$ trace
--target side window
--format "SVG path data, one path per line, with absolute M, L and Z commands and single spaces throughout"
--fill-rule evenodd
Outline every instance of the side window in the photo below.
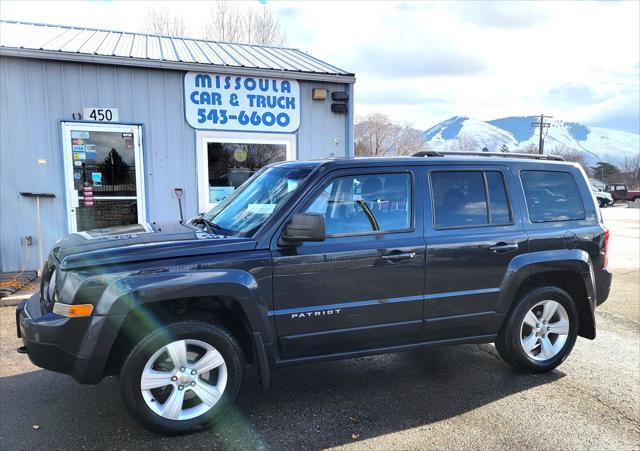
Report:
M 332 180 L 305 210 L 305 212 L 324 214 L 326 223 L 326 232 L 328 236 L 333 235 L 353 234 L 383 231 L 398 231 L 410 228 L 411 220 L 411 178 L 408 173 L 396 174 L 356 175 L 340 177 Z
M 431 175 L 431 182 L 434 211 L 434 228 L 440 228 L 467 227 L 511 224 L 512 218 L 502 173 L 495 171 L 433 171 Z
M 487 185 L 490 208 L 490 222 L 493 224 L 508 224 L 512 222 L 511 212 L 509 206 L 504 181 L 502 173 L 497 171 L 487 171 L 485 174 Z
M 545 171 L 521 171 L 521 177 L 527 202 L 528 211 L 531 222 L 543 222 L 577 220 L 585 218 L 585 212 L 579 191 L 573 176 L 568 172 Z

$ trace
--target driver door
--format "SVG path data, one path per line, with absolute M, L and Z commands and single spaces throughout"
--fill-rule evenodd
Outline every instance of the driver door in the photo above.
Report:
M 282 358 L 300 358 L 332 353 L 340 353 L 413 342 L 419 338 L 422 325 L 422 305 L 425 270 L 425 245 L 421 222 L 415 220 L 422 216 L 420 181 L 412 168 L 375 168 L 367 172 L 350 170 L 337 171 L 326 177 L 315 192 L 310 193 L 294 213 L 319 213 L 325 216 L 327 237 L 324 242 L 306 242 L 293 246 L 278 246 L 276 237 L 272 246 L 274 309 L 270 314 L 274 316 Z

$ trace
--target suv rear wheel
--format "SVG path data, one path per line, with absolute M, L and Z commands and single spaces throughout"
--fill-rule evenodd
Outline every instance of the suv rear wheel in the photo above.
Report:
M 242 352 L 236 340 L 224 329 L 216 325 L 194 321 L 185 321 L 171 324 L 147 335 L 136 345 L 127 358 L 120 374 L 120 388 L 124 403 L 133 417 L 145 427 L 160 433 L 172 434 L 201 429 L 212 425 L 228 408 L 238 394 L 245 371 Z
M 529 372 L 544 372 L 554 369 L 568 357 L 576 341 L 578 329 L 578 313 L 572 298 L 564 291 L 556 287 L 542 287 L 534 290 L 522 297 L 506 321 L 496 341 L 496 349 L 506 362 L 518 369 Z

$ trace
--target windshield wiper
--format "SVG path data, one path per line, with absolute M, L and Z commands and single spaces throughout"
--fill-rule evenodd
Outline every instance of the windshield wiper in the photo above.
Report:
M 201 224 L 207 227 L 211 232 L 219 234 L 222 234 L 222 227 L 207 219 L 206 220 L 205 216 L 202 214 L 193 218 L 190 222 L 194 224 Z

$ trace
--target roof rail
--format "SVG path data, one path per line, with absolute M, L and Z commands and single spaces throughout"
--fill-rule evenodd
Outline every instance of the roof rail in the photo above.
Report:
M 421 151 L 416 153 L 411 156 L 416 157 L 421 157 L 430 156 L 428 157 L 435 156 L 444 156 L 444 154 L 440 152 L 436 151 L 428 150 L 430 151 Z
M 560 161 L 565 161 L 563 157 L 556 155 L 546 155 L 522 153 L 500 152 L 484 152 L 462 151 L 449 151 L 445 152 L 431 151 L 420 151 L 412 155 L 415 157 L 425 157 L 453 155 L 454 156 L 476 156 L 495 157 L 518 158 L 543 160 Z

